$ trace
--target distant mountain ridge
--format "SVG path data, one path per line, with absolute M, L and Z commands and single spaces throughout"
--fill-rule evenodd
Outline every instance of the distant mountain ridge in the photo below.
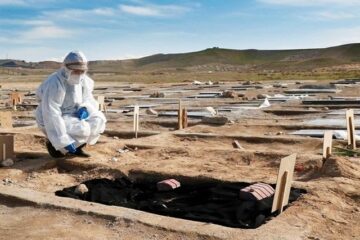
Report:
M 217 48 L 211 48 L 196 52 L 169 54 L 158 54 L 137 59 L 121 60 L 99 60 L 90 62 L 90 70 L 97 72 L 115 72 L 141 70 L 153 70 L 177 68 L 188 68 L 205 65 L 214 66 L 220 65 L 241 66 L 247 65 L 259 69 L 289 69 L 293 68 L 300 69 L 309 69 L 317 67 L 327 67 L 344 64 L 360 63 L 360 43 L 350 44 L 327 48 L 309 49 L 279 50 L 258 50 L 254 49 L 240 50 Z M 55 69 L 61 66 L 61 63 L 51 61 L 33 62 L 29 62 L 8 59 L 6 60 L 0 60 L 0 67 L 7 67 L 11 68 L 16 67 L 21 68 L 44 69 Z

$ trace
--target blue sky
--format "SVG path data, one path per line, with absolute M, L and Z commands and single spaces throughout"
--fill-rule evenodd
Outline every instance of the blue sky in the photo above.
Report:
M 158 53 L 171 53 L 195 51 L 214 46 L 237 49 L 279 49 L 324 47 L 356 42 L 360 42 L 360 0 L 195 0 L 172 1 L 168 0 L 105 0 L 101 1 L 87 0 L 0 0 L 0 60 L 6 57 L 30 61 L 49 60 L 60 60 L 69 51 L 75 49 L 82 50 L 90 60 L 101 59 L 119 59 L 136 58 Z

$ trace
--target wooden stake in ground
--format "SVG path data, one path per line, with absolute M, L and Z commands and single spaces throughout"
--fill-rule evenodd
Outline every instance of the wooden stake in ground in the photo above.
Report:
M 99 104 L 99 111 L 105 111 L 106 113 L 105 100 L 105 96 L 99 96 L 97 97 L 97 101 Z
M 178 116 L 178 128 L 179 130 L 183 129 L 183 120 L 182 122 L 183 117 L 182 104 L 180 99 L 179 101 Z
M 187 110 L 185 107 L 183 108 L 182 109 L 182 121 L 181 119 L 182 123 L 182 127 L 184 128 L 187 128 L 188 126 Z
M 182 104 L 180 99 L 179 101 L 178 118 L 178 129 L 180 130 L 187 127 L 188 125 L 187 113 L 187 109 L 184 107 L 182 107 Z
M 13 92 L 11 93 L 10 94 L 10 101 L 12 105 L 14 110 L 16 110 L 16 105 L 20 103 L 22 103 L 23 99 L 23 95 L 21 93 L 17 92 Z
M 138 136 L 139 124 L 139 106 L 137 105 L 135 106 L 134 107 L 134 126 L 135 138 L 139 137 Z
M 323 145 L 323 159 L 327 159 L 331 156 L 332 152 L 332 147 L 333 131 L 329 130 L 324 132 Z
M 296 157 L 296 153 L 281 159 L 277 180 L 276 188 L 273 203 L 271 212 L 279 211 L 280 214 L 283 210 L 284 206 L 288 204 L 291 186 L 292 185 L 293 175 L 295 165 Z
M 0 135 L 0 162 L 4 161 L 9 158 L 14 159 L 14 136 L 8 135 Z
M 346 117 L 347 127 L 347 131 L 348 145 L 351 146 L 352 149 L 356 149 L 356 143 L 355 132 L 354 117 L 354 113 L 353 109 L 350 109 L 346 111 Z
M 12 117 L 12 113 L 8 111 L 3 111 L 5 112 L 0 112 L 0 128 L 12 128 L 13 126 Z

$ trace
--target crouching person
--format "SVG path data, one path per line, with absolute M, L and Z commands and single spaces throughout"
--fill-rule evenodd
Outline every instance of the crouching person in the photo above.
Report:
M 36 110 L 36 118 L 38 126 L 46 135 L 48 139 L 46 146 L 51 156 L 57 158 L 68 156 L 91 157 L 82 148 L 87 144 L 94 145 L 105 129 L 106 119 L 103 113 L 99 110 L 98 103 L 94 98 L 92 93 L 94 86 L 94 81 L 86 75 L 88 64 L 83 52 L 73 51 L 66 56 L 63 62 L 63 66 L 56 72 L 52 74 L 41 84 L 36 93 L 38 98 L 39 104 Z

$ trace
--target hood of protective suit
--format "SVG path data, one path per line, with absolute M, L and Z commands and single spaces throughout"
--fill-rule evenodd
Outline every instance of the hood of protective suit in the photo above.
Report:
M 88 70 L 88 62 L 84 54 L 80 51 L 72 51 L 66 56 L 63 62 L 63 65 L 69 69 L 76 70 L 81 70 L 85 71 Z

